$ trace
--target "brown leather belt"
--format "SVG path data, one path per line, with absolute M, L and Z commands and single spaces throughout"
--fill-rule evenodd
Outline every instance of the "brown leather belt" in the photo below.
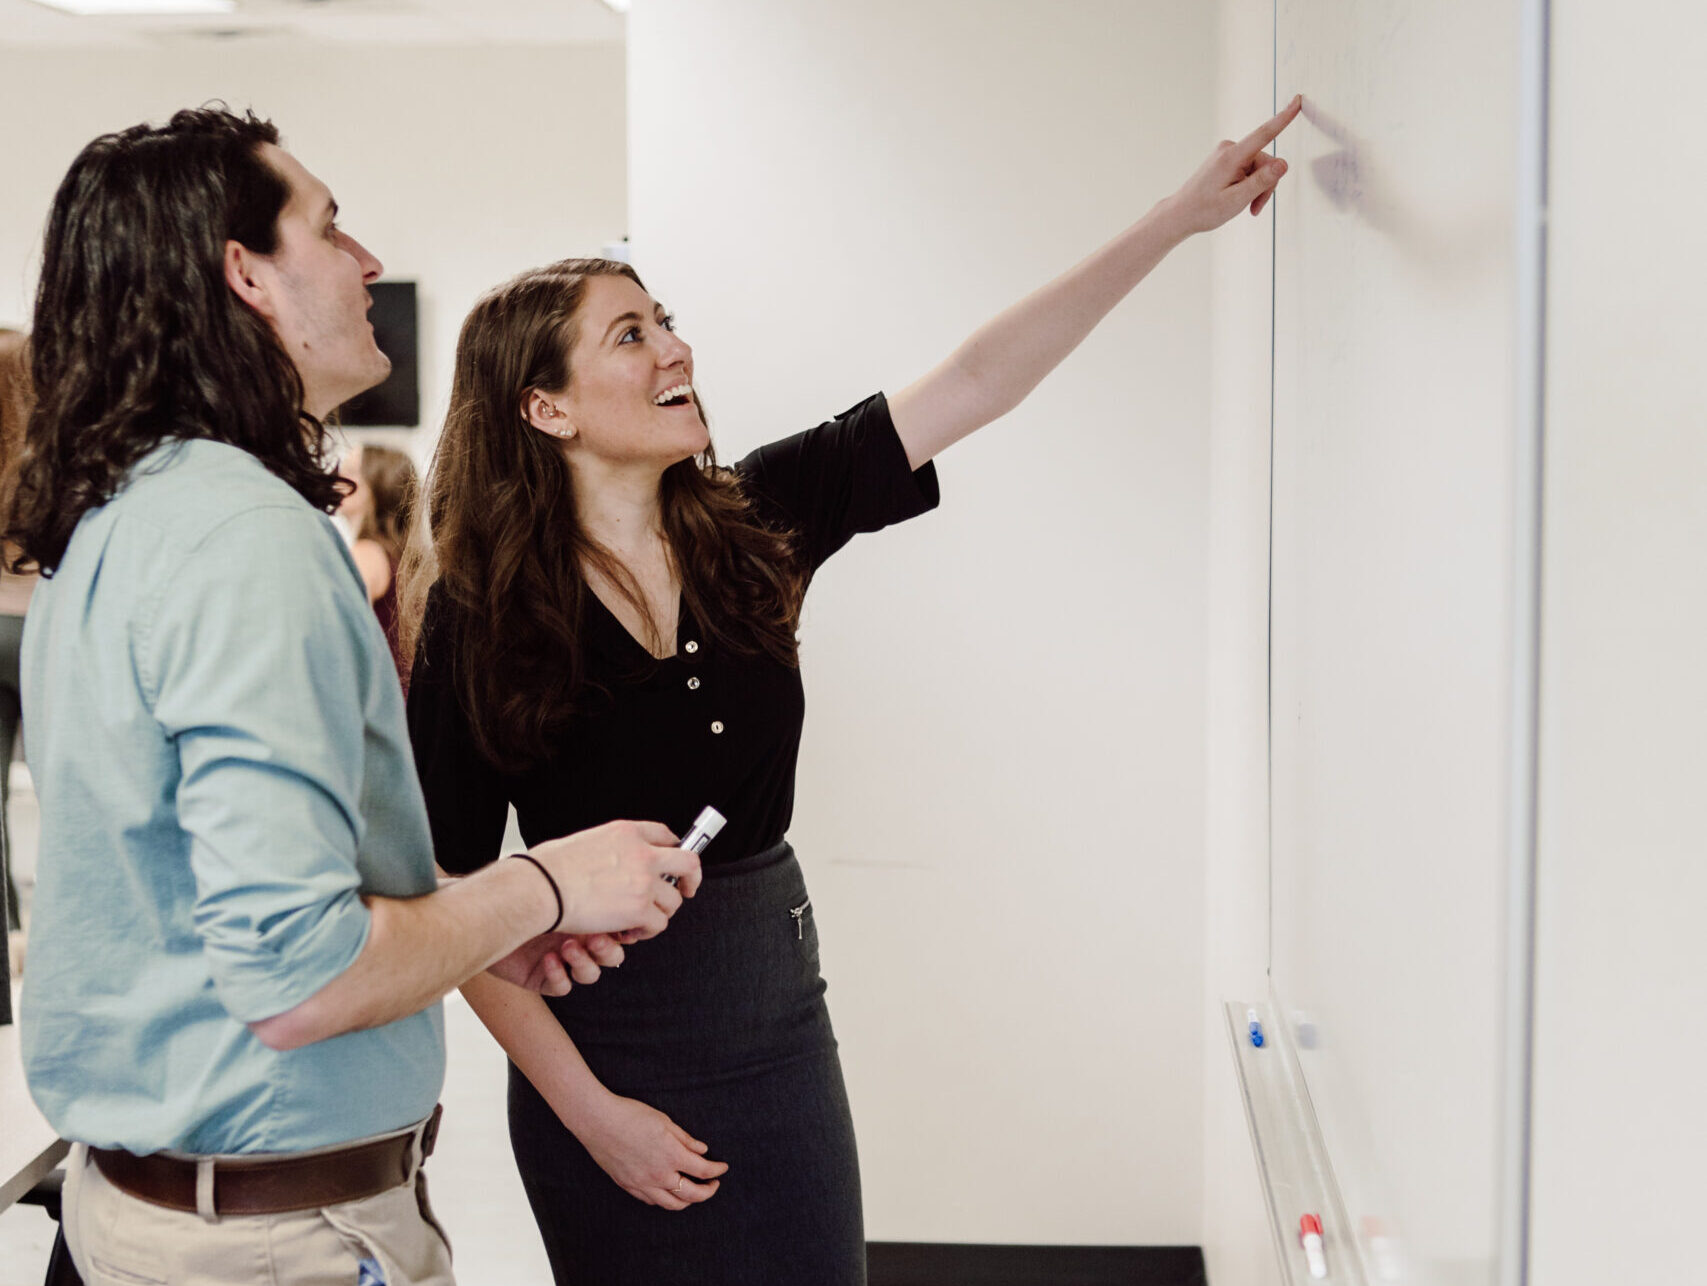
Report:
M 307 1154 L 269 1154 L 252 1157 L 223 1157 L 213 1161 L 212 1206 L 217 1215 L 260 1215 L 323 1207 L 370 1197 L 409 1181 L 414 1165 L 415 1129 L 386 1138 Z M 198 1161 L 156 1154 L 138 1155 L 120 1150 L 90 1147 L 89 1153 L 104 1176 L 119 1189 L 156 1205 L 187 1212 L 197 1212 Z M 421 1135 L 421 1160 L 432 1155 L 443 1107 L 436 1106 Z

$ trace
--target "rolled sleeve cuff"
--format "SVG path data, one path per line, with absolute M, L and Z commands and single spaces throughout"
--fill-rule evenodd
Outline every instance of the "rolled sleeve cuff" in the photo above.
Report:
M 213 985 L 225 1010 L 240 1023 L 258 1022 L 285 1012 L 313 996 L 352 965 L 366 944 L 371 928 L 371 912 L 352 889 L 321 906 L 292 912 L 289 926 L 273 925 L 263 939 L 222 935 L 203 939 Z

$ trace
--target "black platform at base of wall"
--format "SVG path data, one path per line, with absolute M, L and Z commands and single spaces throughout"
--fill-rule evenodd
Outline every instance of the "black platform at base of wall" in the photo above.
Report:
M 1205 1264 L 1199 1247 L 1051 1246 L 868 1242 L 868 1286 L 1206 1286 Z

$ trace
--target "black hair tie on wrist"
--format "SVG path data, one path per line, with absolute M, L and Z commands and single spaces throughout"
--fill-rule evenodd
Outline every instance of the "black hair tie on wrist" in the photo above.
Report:
M 556 901 L 556 915 L 551 926 L 546 932 L 556 932 L 563 921 L 565 912 L 563 898 L 559 886 L 545 866 L 528 852 L 520 851 L 509 855 L 514 858 L 519 858 L 533 865 L 542 875 L 549 885 Z

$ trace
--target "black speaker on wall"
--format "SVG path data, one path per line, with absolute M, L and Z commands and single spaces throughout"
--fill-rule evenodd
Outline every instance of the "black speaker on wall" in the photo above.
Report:
M 416 282 L 377 282 L 368 286 L 374 302 L 368 316 L 373 326 L 377 346 L 392 360 L 392 373 L 383 383 L 342 405 L 337 415 L 341 425 L 357 427 L 417 427 L 420 420 Z

